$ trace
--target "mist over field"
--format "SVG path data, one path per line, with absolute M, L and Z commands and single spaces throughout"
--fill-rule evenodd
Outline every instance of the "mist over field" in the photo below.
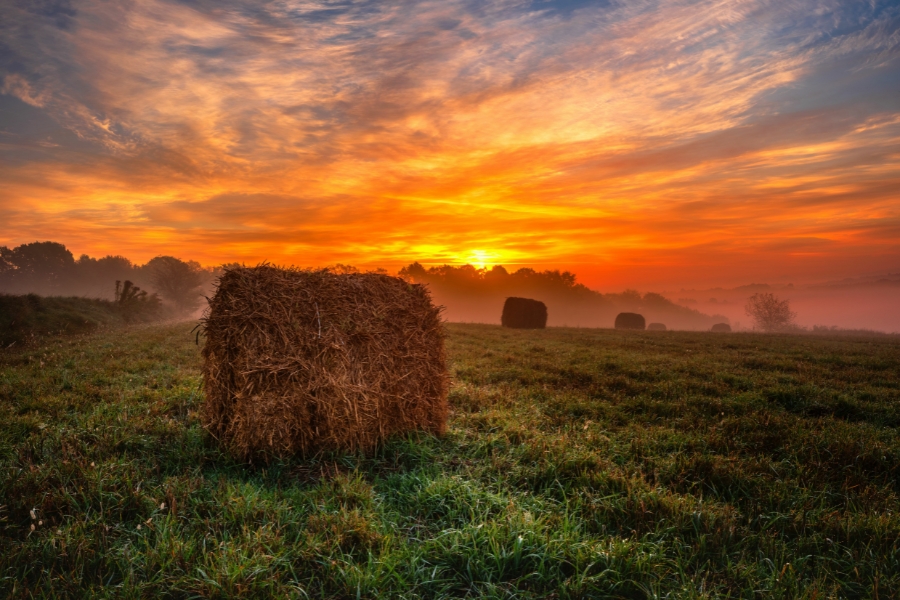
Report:
M 658 293 L 632 290 L 602 294 L 578 282 L 577 274 L 567 271 L 551 270 L 539 271 L 529 268 L 509 270 L 498 264 L 490 269 L 477 269 L 470 265 L 458 267 L 446 265 L 427 269 L 416 263 L 399 271 L 401 276 L 428 286 L 435 302 L 445 307 L 445 319 L 452 322 L 499 324 L 504 300 L 509 297 L 526 297 L 544 302 L 548 310 L 548 326 L 590 327 L 611 328 L 619 312 L 641 312 L 649 322 L 661 322 L 671 329 L 706 330 L 713 324 L 725 320 L 724 316 L 715 313 L 705 314 L 693 308 L 678 305 Z
M 752 330 L 752 319 L 744 312 L 747 300 L 756 290 L 771 292 L 781 299 L 787 299 L 797 315 L 796 324 L 804 328 L 833 327 L 844 329 L 862 329 L 892 333 L 900 333 L 900 280 L 882 284 L 813 285 L 788 287 L 763 284 L 742 286 L 737 288 L 716 288 L 642 293 L 630 290 L 619 293 L 596 294 L 601 297 L 592 302 L 540 293 L 533 294 L 533 298 L 543 300 L 548 306 L 548 326 L 593 327 L 610 328 L 618 312 L 640 312 L 649 322 L 662 322 L 670 329 L 698 330 L 707 329 L 712 323 L 727 322 L 736 330 Z M 445 287 L 432 285 L 434 300 L 446 307 L 445 315 L 448 321 L 499 324 L 504 298 L 503 294 L 486 294 L 474 295 Z
M 789 300 L 791 307 L 797 314 L 796 322 L 799 326 L 809 328 L 825 326 L 849 329 L 865 329 L 895 333 L 900 332 L 900 272 L 876 277 L 862 277 L 840 281 L 789 285 L 752 284 L 731 288 L 684 289 L 663 291 L 664 295 L 681 305 L 707 313 L 714 312 L 726 316 L 732 325 L 740 329 L 750 328 L 752 324 L 744 309 L 748 297 L 754 293 L 772 293 L 780 298 Z
M 428 287 L 436 304 L 443 306 L 445 321 L 499 324 L 504 300 L 514 296 L 540 300 L 548 306 L 548 326 L 610 328 L 619 312 L 641 313 L 648 323 L 661 323 L 676 330 L 708 330 L 714 323 L 729 323 L 735 331 L 754 327 L 744 308 L 750 295 L 768 292 L 789 303 L 797 315 L 795 325 L 810 329 L 818 327 L 900 332 L 900 274 L 812 284 L 785 285 L 749 284 L 744 286 L 670 290 L 632 289 L 602 293 L 581 283 L 576 272 L 556 269 L 508 268 L 501 265 L 486 267 L 444 265 L 427 267 L 415 262 L 394 272 L 378 268 L 378 272 L 393 274 Z M 65 245 L 57 242 L 36 242 L 11 248 L 0 246 L 0 293 L 115 299 L 117 281 L 130 281 L 143 290 L 160 295 L 163 302 L 174 301 L 166 287 L 174 275 L 165 272 L 174 265 L 179 269 L 181 314 L 199 317 L 221 274 L 228 265 L 202 266 L 199 262 L 171 257 L 156 257 L 144 264 L 134 263 L 124 256 L 113 255 L 97 258 L 82 254 L 77 260 Z M 357 267 L 339 264 L 327 267 L 340 272 L 357 272 Z

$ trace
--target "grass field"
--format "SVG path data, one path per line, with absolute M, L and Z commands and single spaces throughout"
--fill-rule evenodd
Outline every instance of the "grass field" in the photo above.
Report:
M 900 596 L 900 343 L 897 339 L 561 329 L 525 332 L 478 325 L 449 325 L 448 344 L 452 376 L 450 433 L 440 440 L 421 434 L 391 441 L 372 455 L 332 455 L 252 467 L 225 457 L 199 426 L 199 352 L 188 324 L 136 328 L 48 342 L 44 347 L 0 354 L 0 597 L 28 597 L 589 598 L 593 597 L 890 598 Z
M 32 346 L 43 343 L 47 339 L 64 335 L 87 334 L 106 328 L 114 329 L 122 327 L 125 323 L 158 321 L 162 317 L 157 303 L 149 301 L 138 301 L 124 305 L 107 300 L 79 297 L 39 296 L 35 294 L 21 295 L 11 295 L 0 293 L 0 350 L 15 347 Z
M 0 348 L 19 346 L 41 342 L 44 338 L 58 336 L 62 334 L 82 334 L 92 332 L 105 326 L 121 326 L 124 322 L 122 316 L 117 314 L 114 303 L 106 300 L 70 297 L 43 297 L 33 294 L 19 296 L 0 294 Z

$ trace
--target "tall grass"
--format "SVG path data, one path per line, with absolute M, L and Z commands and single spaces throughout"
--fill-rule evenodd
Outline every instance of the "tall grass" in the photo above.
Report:
M 451 325 L 448 346 L 453 375 L 451 431 L 442 439 L 420 434 L 392 440 L 370 455 L 331 454 L 255 467 L 232 460 L 198 427 L 199 359 L 189 325 L 166 325 L 54 340 L 42 347 L 2 354 L 0 366 L 0 597 L 222 597 L 397 598 L 772 597 L 777 598 L 896 597 L 900 588 L 900 436 L 900 344 L 894 339 L 558 329 L 517 331 L 479 325 Z
M 103 326 L 118 325 L 124 324 L 124 320 L 117 310 L 114 303 L 105 300 L 73 297 L 44 297 L 33 294 L 19 296 L 0 294 L 0 348 L 39 343 L 43 338 L 65 334 L 80 334 L 92 332 Z

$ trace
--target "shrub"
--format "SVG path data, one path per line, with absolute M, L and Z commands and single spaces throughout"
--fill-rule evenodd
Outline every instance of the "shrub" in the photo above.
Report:
M 745 307 L 746 314 L 754 319 L 755 327 L 768 332 L 789 330 L 795 327 L 794 322 L 797 313 L 791 311 L 789 301 L 779 299 L 771 293 L 757 293 L 749 298 Z

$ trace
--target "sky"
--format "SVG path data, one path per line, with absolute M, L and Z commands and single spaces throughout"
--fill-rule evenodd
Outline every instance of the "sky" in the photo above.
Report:
M 411 262 L 567 268 L 597 289 L 815 281 L 900 271 L 900 4 L 895 1 L 769 0 L 694 1 L 540 0 L 487 2 L 472 0 L 405 1 L 93 0 L 0 0 L 0 246 L 47 240 L 63 242 L 77 255 L 122 254 L 139 263 L 163 253 L 208 264 L 268 261 L 306 266 L 340 263 L 396 269 Z

